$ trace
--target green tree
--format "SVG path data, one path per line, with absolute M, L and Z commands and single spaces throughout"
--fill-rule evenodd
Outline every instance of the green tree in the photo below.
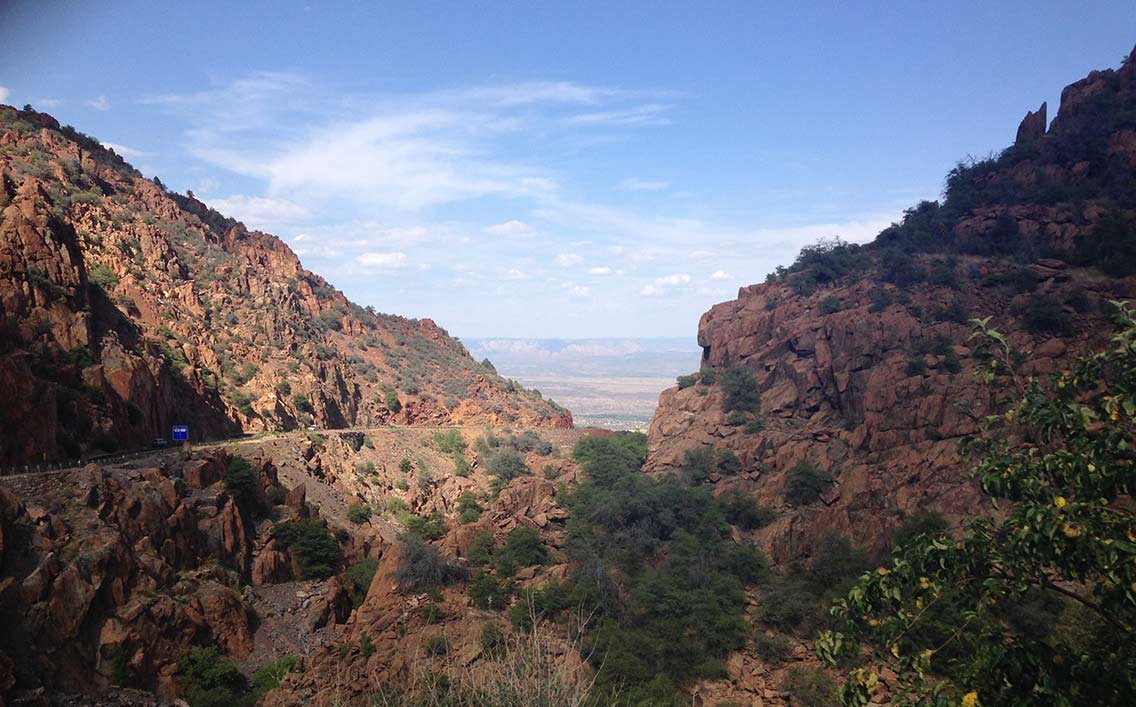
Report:
M 1017 376 L 1007 339 L 978 319 L 982 378 L 1014 393 L 1014 402 L 982 422 L 981 432 L 963 447 L 975 460 L 974 474 L 999 515 L 969 521 L 959 537 L 925 532 L 894 551 L 889 565 L 862 577 L 833 611 L 844 623 L 842 632 L 822 634 L 817 644 L 819 654 L 832 660 L 850 649 L 850 636 L 868 639 L 900 677 L 898 696 L 903 703 L 926 705 L 1128 705 L 1136 703 L 1136 559 L 1136 520 L 1129 501 L 1136 483 L 1136 324 L 1128 306 L 1117 303 L 1120 329 L 1106 350 L 1079 358 L 1069 369 L 1041 380 Z M 866 705 L 877 677 L 864 669 L 850 676 L 841 695 L 846 705 Z
M 386 392 L 385 397 L 385 405 L 392 413 L 396 414 L 400 412 L 402 408 L 397 392 L 392 390 Z

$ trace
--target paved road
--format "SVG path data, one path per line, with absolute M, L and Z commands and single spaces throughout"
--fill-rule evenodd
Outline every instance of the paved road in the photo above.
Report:
M 130 460 L 162 455 L 181 450 L 181 446 L 172 446 L 167 448 L 148 448 L 98 456 L 80 460 L 72 460 L 39 464 L 28 464 L 4 468 L 0 468 L 0 479 L 73 470 L 91 463 L 112 464 Z M 240 436 L 191 444 L 191 448 L 196 450 L 259 442 L 269 439 L 279 439 L 308 435 L 308 430 Z M 379 427 L 356 427 L 319 430 L 317 434 L 337 434 L 357 432 L 366 433 L 371 431 L 388 429 L 441 430 L 456 427 L 437 425 L 419 425 L 401 426 L 388 425 Z

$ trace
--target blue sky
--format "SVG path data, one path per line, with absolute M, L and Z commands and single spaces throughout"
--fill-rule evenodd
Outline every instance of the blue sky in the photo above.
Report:
M 872 2 L 784 3 L 545 3 L 61 2 L 0 2 L 0 102 L 33 105 L 114 146 L 145 173 L 288 241 L 304 262 L 359 302 L 384 311 L 434 319 L 458 336 L 692 336 L 700 313 L 793 258 L 799 247 L 827 235 L 867 241 L 911 203 L 940 194 L 944 173 L 959 159 L 1008 146 L 1023 114 L 1047 99 L 1053 116 L 1062 87 L 1096 68 L 1115 67 L 1136 41 L 1136 4 L 1125 2 L 876 3 Z

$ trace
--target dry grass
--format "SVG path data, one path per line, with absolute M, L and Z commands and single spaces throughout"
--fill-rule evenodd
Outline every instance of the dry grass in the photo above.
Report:
M 496 650 L 455 674 L 418 672 L 411 677 L 408 688 L 384 690 L 371 702 L 377 707 L 582 707 L 593 703 L 595 673 L 589 669 L 578 639 L 566 639 L 551 625 L 533 616 L 533 631 L 510 633 Z M 572 622 L 578 628 L 569 632 L 578 637 L 586 619 Z

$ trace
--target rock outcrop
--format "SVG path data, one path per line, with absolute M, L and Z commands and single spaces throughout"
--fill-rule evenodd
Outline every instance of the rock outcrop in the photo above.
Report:
M 1018 128 L 1014 145 L 1024 145 L 1040 138 L 1045 134 L 1047 127 L 1047 102 L 1043 101 L 1039 108 L 1036 112 L 1030 110 L 1023 119 Z
M 172 459 L 160 468 L 106 468 L 92 464 L 81 470 L 0 480 L 0 600 L 0 699 L 45 688 L 55 691 L 94 692 L 114 686 L 147 688 L 169 697 L 175 695 L 177 662 L 193 645 L 214 644 L 238 660 L 251 652 L 253 629 L 241 590 L 249 579 L 255 529 L 219 481 L 201 486 L 201 468 L 224 467 L 226 457 L 214 453 L 183 463 Z M 256 467 L 257 480 L 266 487 L 276 484 L 270 465 Z
M 1045 131 L 1046 104 L 1023 120 L 1016 146 L 994 159 L 955 170 L 949 179 L 945 203 L 924 202 L 867 246 L 822 245 L 764 284 L 741 288 L 735 300 L 716 305 L 702 316 L 698 330 L 704 365 L 718 373 L 739 365 L 753 373 L 761 407 L 754 421 L 728 415 L 722 386 L 699 384 L 665 390 L 650 428 L 648 471 L 661 472 L 682 467 L 688 451 L 711 446 L 733 450 L 742 462 L 738 475 L 712 475 L 718 493 L 736 489 L 780 510 L 777 520 L 754 537 L 775 560 L 785 562 L 806 555 L 819 535 L 835 532 L 877 552 L 888 547 L 892 531 L 907 517 L 931 509 L 956 522 L 987 511 L 956 449 L 959 440 L 977 431 L 977 420 L 994 409 L 1001 391 L 975 381 L 970 317 L 988 317 L 1024 357 L 1023 374 L 1036 375 L 1061 369 L 1069 357 L 1097 347 L 1109 333 L 1108 300 L 1136 297 L 1136 160 L 1136 136 L 1125 117 L 1136 107 L 1136 60 L 1130 58 L 1120 70 L 1095 73 L 1065 89 L 1052 129 Z M 795 508 L 784 499 L 789 470 L 804 459 L 834 477 L 834 484 L 814 502 Z

